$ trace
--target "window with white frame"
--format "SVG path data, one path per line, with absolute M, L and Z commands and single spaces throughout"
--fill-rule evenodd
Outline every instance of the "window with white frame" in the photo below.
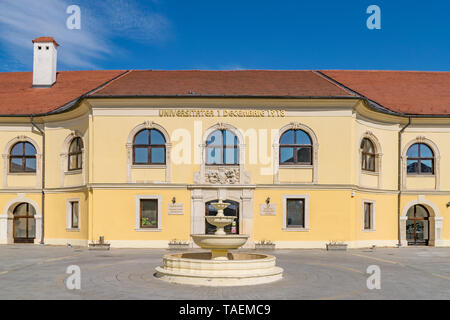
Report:
M 161 196 L 136 196 L 136 231 L 161 231 Z
M 80 228 L 80 200 L 78 199 L 68 199 L 66 202 L 66 213 L 67 229 L 70 230 L 78 231 Z
M 287 209 L 287 217 L 286 225 L 289 229 L 291 227 L 298 228 L 304 228 L 304 213 L 305 215 L 304 208 L 304 199 L 287 199 L 287 205 L 286 203 Z
M 363 230 L 366 231 L 374 231 L 375 229 L 375 203 L 374 201 L 364 200 L 363 203 Z
M 78 229 L 79 227 L 79 202 L 75 201 L 71 201 L 73 202 L 70 202 L 71 210 L 71 228 L 74 229 Z
M 140 202 L 140 228 L 158 228 L 158 200 L 156 199 L 141 199 Z
M 283 229 L 288 230 L 299 231 L 303 231 L 308 230 L 309 226 L 309 195 L 285 195 L 283 198 Z

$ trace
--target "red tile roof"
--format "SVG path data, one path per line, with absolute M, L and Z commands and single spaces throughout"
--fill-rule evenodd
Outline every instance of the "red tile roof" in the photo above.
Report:
M 66 71 L 58 72 L 56 84 L 49 88 L 32 88 L 32 72 L 20 72 L 0 73 L 0 115 L 16 115 L 43 114 L 57 109 L 90 92 L 89 96 L 94 97 L 135 96 L 225 96 L 235 97 L 242 96 L 268 97 L 272 96 L 289 97 L 352 97 L 357 95 L 344 88 L 346 87 L 392 111 L 405 114 L 450 115 L 450 72 L 367 71 L 323 71 L 327 78 L 313 71 L 280 71 L 258 70 L 223 71 L 200 71 L 196 70 L 176 71 L 163 71 L 142 70 L 125 73 L 121 71 Z
M 0 115 L 40 114 L 52 111 L 64 105 L 97 88 L 108 81 L 123 73 L 125 71 L 62 71 L 57 73 L 57 82 L 50 88 L 32 88 L 32 72 L 14 72 L 0 73 Z
M 395 112 L 407 114 L 434 115 L 450 115 L 450 72 L 396 71 L 336 71 L 321 71 L 326 75 L 337 81 L 347 87 L 390 110 Z
M 53 37 L 39 37 L 31 41 L 34 43 L 38 43 L 51 42 L 53 42 L 57 48 L 59 45 L 54 39 Z
M 196 70 L 174 71 L 162 71 L 142 70 L 132 72 L 93 94 L 92 96 L 184 96 L 192 95 L 213 96 L 268 96 L 333 97 L 347 97 L 352 96 L 343 89 L 318 75 L 312 71 L 279 71 L 257 70 L 222 71 L 202 71 Z

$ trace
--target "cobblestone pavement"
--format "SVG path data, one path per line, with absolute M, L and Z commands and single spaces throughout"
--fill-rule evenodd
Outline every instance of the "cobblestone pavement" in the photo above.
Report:
M 162 255 L 170 251 L 155 249 L 112 249 L 108 251 L 90 251 L 85 248 L 70 248 L 54 246 L 20 245 L 1 245 L 0 250 L 0 299 L 242 299 L 246 300 L 269 299 L 450 299 L 450 248 L 430 248 L 426 247 L 402 248 L 355 249 L 346 251 L 304 250 L 278 250 L 269 252 L 277 257 L 277 264 L 284 269 L 284 279 L 271 284 L 243 287 L 226 287 L 218 288 L 180 285 L 166 283 L 154 277 L 154 269 L 162 262 Z M 64 281 L 69 275 L 64 272 L 69 265 L 78 265 L 81 269 L 81 290 L 67 290 Z M 381 289 L 368 290 L 366 281 L 369 276 L 366 272 L 369 265 L 378 265 L 381 270 Z

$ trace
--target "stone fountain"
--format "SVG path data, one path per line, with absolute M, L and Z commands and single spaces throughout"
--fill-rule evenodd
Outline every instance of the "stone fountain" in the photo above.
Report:
M 276 266 L 276 258 L 270 255 L 254 253 L 230 253 L 229 250 L 238 249 L 246 243 L 249 235 L 225 234 L 224 227 L 232 223 L 236 217 L 224 215 L 223 210 L 230 205 L 220 200 L 212 204 L 217 210 L 217 216 L 205 216 L 209 224 L 216 226 L 216 234 L 191 234 L 194 243 L 203 249 L 210 249 L 210 252 L 195 252 L 171 254 L 163 256 L 163 265 L 156 268 L 156 277 L 166 281 L 174 283 L 211 286 L 234 286 L 260 284 L 272 282 L 282 278 L 283 269 Z

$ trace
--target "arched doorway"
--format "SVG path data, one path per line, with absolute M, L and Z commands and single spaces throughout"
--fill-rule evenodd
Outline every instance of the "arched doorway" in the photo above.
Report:
M 27 203 L 20 203 L 14 208 L 13 213 L 13 229 L 14 243 L 33 243 L 36 235 L 36 226 L 35 215 L 36 213 L 34 208 L 31 204 Z
M 239 234 L 239 203 L 231 200 L 224 200 L 223 202 L 231 204 L 228 207 L 224 209 L 224 216 L 236 216 L 235 223 L 236 221 L 236 227 L 235 234 Z M 213 216 L 217 215 L 217 210 L 210 204 L 214 202 L 218 202 L 218 200 L 212 200 L 214 201 L 209 201 L 205 203 L 205 216 L 209 215 Z M 208 223 L 205 218 L 205 234 L 212 234 L 216 231 L 216 227 Z M 232 225 L 227 225 L 224 229 L 227 234 L 232 234 Z
M 428 245 L 429 239 L 429 217 L 430 215 L 428 211 L 423 205 L 418 204 L 409 208 L 407 213 L 406 230 L 406 237 L 409 245 Z

